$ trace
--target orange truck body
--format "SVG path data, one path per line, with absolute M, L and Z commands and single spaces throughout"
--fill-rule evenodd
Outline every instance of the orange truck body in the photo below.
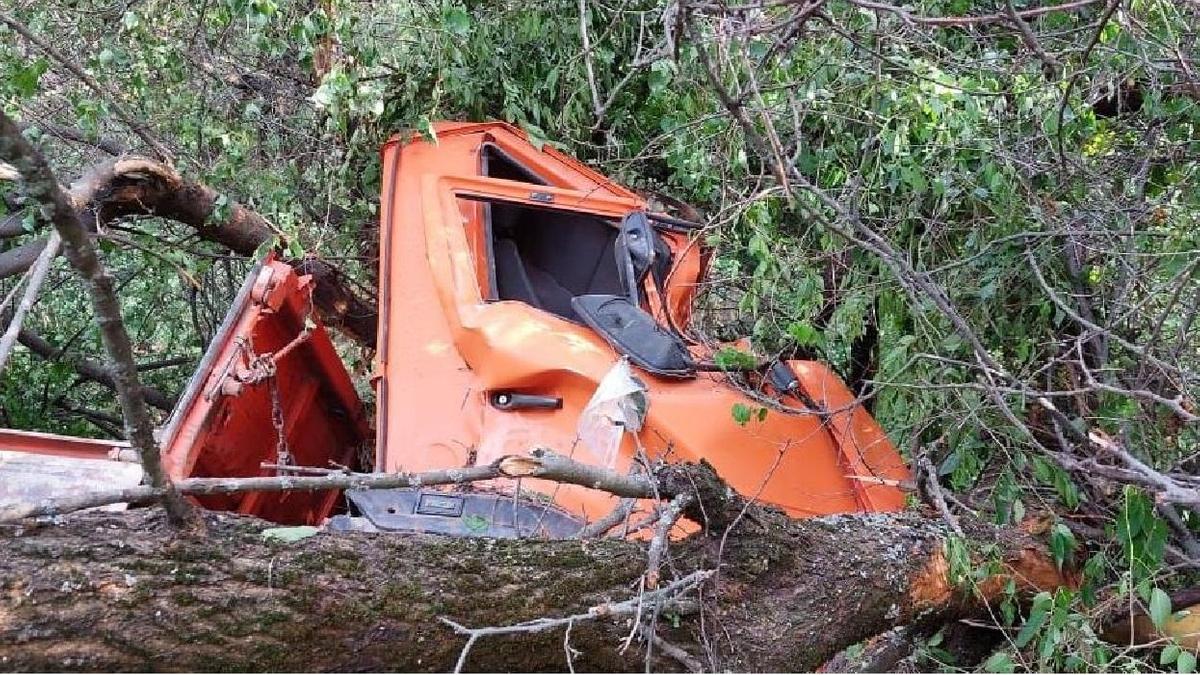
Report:
M 164 462 L 171 477 L 272 475 L 262 464 L 339 465 L 385 472 L 411 472 L 481 464 L 542 446 L 584 462 L 630 471 L 642 452 L 649 461 L 708 462 L 738 492 L 798 517 L 848 512 L 900 510 L 906 501 L 897 484 L 910 476 L 897 450 L 836 374 L 819 361 L 789 361 L 782 365 L 795 378 L 787 392 L 753 373 L 737 388 L 723 372 L 660 373 L 634 366 L 647 403 L 641 429 L 623 434 L 615 456 L 604 456 L 580 434 L 580 420 L 598 385 L 621 359 L 620 348 L 591 325 L 577 297 L 621 291 L 620 275 L 613 272 L 613 245 L 631 214 L 647 215 L 661 267 L 633 283 L 628 298 L 697 363 L 712 362 L 713 349 L 689 342 L 692 303 L 705 276 L 710 251 L 694 228 L 651 210 L 645 198 L 548 146 L 536 147 L 521 131 L 504 123 L 441 123 L 433 129 L 437 140 L 415 135 L 397 136 L 384 145 L 376 396 L 374 430 L 328 336 L 311 314 L 311 281 L 283 263 L 269 258 L 251 275 L 162 434 Z M 530 532 L 526 509 L 541 509 L 532 528 L 559 534 L 611 512 L 614 497 L 585 487 L 506 479 L 465 488 L 397 491 L 389 495 L 288 494 L 206 498 L 204 506 L 253 514 L 283 523 L 321 523 L 333 516 L 346 528 L 414 530 L 505 536 Z M 506 527 L 487 525 L 501 508 L 511 508 Z M 755 414 L 734 416 L 737 406 Z

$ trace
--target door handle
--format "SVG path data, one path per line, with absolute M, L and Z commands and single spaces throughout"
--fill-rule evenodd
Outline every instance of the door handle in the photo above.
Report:
M 509 391 L 492 391 L 489 396 L 490 402 L 496 409 L 504 411 L 529 410 L 556 410 L 562 408 L 562 397 L 528 394 Z

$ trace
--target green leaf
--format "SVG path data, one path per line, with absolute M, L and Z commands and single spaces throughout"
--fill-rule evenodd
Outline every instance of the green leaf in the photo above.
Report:
M 471 25 L 470 15 L 464 10 L 460 8 L 448 8 L 443 14 L 443 26 L 450 32 L 457 35 L 465 35 L 470 31 Z
M 821 333 L 814 327 L 810 324 L 805 322 L 798 322 L 790 324 L 787 329 L 788 333 L 796 342 L 799 346 L 811 346 L 820 344 L 822 340 Z
M 1169 597 L 1166 592 L 1161 589 L 1156 587 L 1151 591 L 1149 603 L 1149 615 L 1155 627 L 1161 628 L 1171 614 L 1171 602 Z
M 1010 655 L 1006 652 L 997 652 L 987 659 L 984 665 L 984 671 L 991 673 L 1013 673 L 1016 669 Z
M 269 541 L 276 541 L 286 543 L 294 543 L 313 536 L 319 533 L 318 528 L 310 526 L 297 526 L 293 527 L 284 527 L 268 528 L 262 531 L 261 535 L 264 540 Z
M 1160 655 L 1159 661 L 1160 665 L 1168 665 L 1175 663 L 1181 652 L 1180 646 L 1175 644 L 1170 644 L 1164 648 Z
M 656 96 L 665 90 L 672 78 L 671 61 L 667 59 L 662 59 L 655 62 L 651 65 L 648 81 L 651 96 Z
M 1024 648 L 1036 634 L 1044 623 L 1052 603 L 1051 595 L 1047 592 L 1040 592 L 1035 596 L 1029 618 L 1020 631 L 1014 643 L 1017 648 Z
M 487 530 L 490 526 L 489 521 L 485 518 L 476 514 L 469 514 L 463 518 L 463 522 L 467 529 L 473 532 L 482 532 Z
M 1195 671 L 1197 660 L 1195 654 L 1189 651 L 1182 651 L 1179 655 L 1176 661 L 1177 672 L 1182 674 L 1191 673 Z
M 751 409 L 746 405 L 740 402 L 734 404 L 731 409 L 731 413 L 736 423 L 744 427 L 751 419 Z
M 1068 527 L 1061 523 L 1057 523 L 1051 528 L 1050 541 L 1050 548 L 1055 561 L 1058 567 L 1061 568 L 1065 560 L 1072 555 L 1076 547 L 1076 540 L 1074 535 Z
M 938 476 L 945 476 L 953 473 L 960 463 L 961 457 L 958 450 L 953 450 L 940 464 L 938 470 Z
M 19 97 L 28 97 L 37 92 L 41 76 L 48 68 L 48 62 L 44 59 L 37 59 L 26 66 L 18 68 L 15 73 L 11 76 L 10 81 Z
M 753 355 L 731 347 L 726 347 L 717 352 L 714 356 L 714 361 L 717 366 L 726 369 L 733 369 L 740 370 L 753 368 L 757 365 L 757 361 Z

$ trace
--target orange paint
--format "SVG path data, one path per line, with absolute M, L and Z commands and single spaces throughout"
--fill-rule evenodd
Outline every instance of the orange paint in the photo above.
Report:
M 516 300 L 489 300 L 486 248 L 484 201 L 599 215 L 614 220 L 648 205 L 637 194 L 550 148 L 535 149 L 518 130 L 502 123 L 436 125 L 437 143 L 413 136 L 392 138 L 383 148 L 383 174 L 380 338 L 377 376 L 377 471 L 415 471 L 488 462 L 541 445 L 588 463 L 601 461 L 577 436 L 578 417 L 602 378 L 619 357 L 592 329 Z M 901 510 L 905 497 L 897 487 L 852 480 L 849 475 L 904 480 L 910 476 L 892 443 L 836 376 L 820 362 L 790 363 L 804 390 L 824 411 L 795 414 L 773 411 L 740 427 L 730 412 L 736 403 L 759 407 L 715 374 L 701 373 L 691 380 L 667 379 L 637 372 L 650 391 L 647 423 L 635 440 L 627 434 L 616 468 L 627 470 L 640 443 L 649 457 L 688 462 L 709 461 L 736 490 L 799 516 L 860 511 Z M 686 333 L 690 307 L 708 255 L 706 247 L 682 233 L 663 232 L 675 259 L 666 290 L 671 321 Z M 592 519 L 612 509 L 613 497 L 588 488 L 524 481 L 521 487 L 548 495 L 563 508 Z M 484 146 L 495 147 L 543 181 L 544 185 L 481 175 Z M 488 393 L 508 391 L 562 398 L 561 409 L 503 412 L 489 403 Z M 650 281 L 646 281 L 647 308 L 663 323 Z M 511 492 L 511 480 L 491 487 Z

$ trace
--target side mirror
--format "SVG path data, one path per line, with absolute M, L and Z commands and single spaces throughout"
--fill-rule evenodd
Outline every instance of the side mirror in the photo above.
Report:
M 628 356 L 631 362 L 650 373 L 667 377 L 686 378 L 695 376 L 695 363 L 687 349 L 679 339 L 659 326 L 650 314 L 641 309 L 630 298 L 611 295 L 585 295 L 574 297 L 571 302 L 576 314 L 621 354 Z
M 620 225 L 620 232 L 614 242 L 614 253 L 617 265 L 619 282 L 632 302 L 638 303 L 642 295 L 642 285 L 656 258 L 655 234 L 644 212 L 636 211 L 625 216 Z

